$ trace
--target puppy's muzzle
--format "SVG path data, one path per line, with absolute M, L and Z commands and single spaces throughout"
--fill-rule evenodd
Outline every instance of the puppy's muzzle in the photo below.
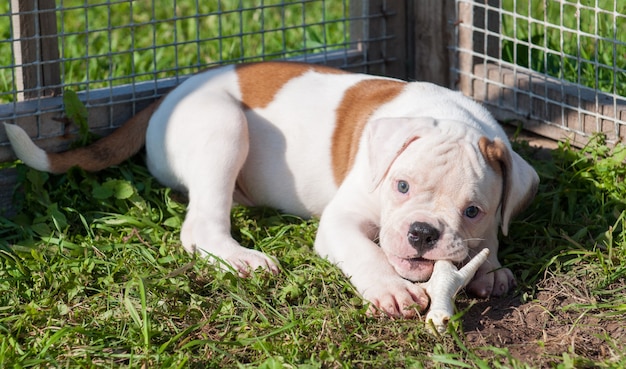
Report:
M 409 230 L 407 236 L 409 244 L 415 248 L 420 255 L 435 247 L 438 241 L 440 236 L 440 232 L 436 228 L 429 224 L 424 222 L 414 222 L 409 226 Z

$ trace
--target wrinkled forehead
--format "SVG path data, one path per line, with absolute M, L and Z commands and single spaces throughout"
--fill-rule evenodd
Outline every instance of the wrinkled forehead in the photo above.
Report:
M 486 161 L 478 147 L 478 138 L 463 138 L 445 135 L 431 135 L 419 138 L 407 146 L 397 159 L 395 164 L 391 170 L 416 170 L 414 168 L 431 171 L 442 171 L 457 170 L 464 173 L 468 177 L 480 177 L 486 166 Z
M 409 181 L 412 190 L 410 200 L 406 202 L 406 206 L 414 206 L 418 204 L 439 214 L 451 212 L 456 214 L 469 204 L 476 205 L 486 211 L 492 211 L 500 201 L 501 193 L 501 179 L 487 164 L 480 151 L 476 146 L 464 140 L 439 143 L 433 140 L 421 142 L 421 145 L 411 144 L 398 159 L 395 167 L 389 171 L 390 181 L 405 180 Z
M 444 137 L 425 137 L 416 140 L 408 146 L 391 167 L 389 171 L 389 180 L 410 180 L 413 188 L 418 192 L 414 194 L 414 200 L 420 202 L 453 203 L 459 206 L 468 201 L 476 202 L 485 206 L 500 198 L 492 195 L 498 191 L 501 184 L 499 177 L 487 163 L 480 151 L 476 142 L 472 142 L 465 138 L 456 140 L 451 140 Z

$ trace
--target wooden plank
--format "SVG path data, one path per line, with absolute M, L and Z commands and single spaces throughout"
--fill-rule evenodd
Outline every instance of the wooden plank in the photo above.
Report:
M 408 19 L 413 13 L 408 11 L 411 0 L 405 1 L 395 0 L 397 1 L 388 1 L 384 2 L 385 6 L 382 10 L 385 17 L 387 27 L 386 34 L 391 37 L 384 42 L 385 68 L 385 75 L 402 79 L 408 79 L 409 70 L 413 71 L 414 67 L 409 60 L 413 58 L 414 53 L 412 53 L 409 59 L 408 47 L 412 48 L 414 43 L 407 40 L 414 35 L 409 30 L 407 26 Z
M 16 82 L 18 93 L 18 100 L 61 95 L 61 81 L 60 74 L 56 16 L 56 7 L 55 0 L 11 0 L 11 7 L 13 11 L 13 48 L 16 66 Z
M 367 17 L 367 26 L 362 36 L 363 44 L 366 49 L 368 66 L 366 72 L 372 74 L 407 79 L 407 22 L 406 12 L 408 0 L 400 1 L 368 0 L 365 9 L 365 17 Z
M 414 25 L 408 29 L 415 35 L 414 42 L 414 56 L 415 70 L 414 75 L 417 80 L 432 82 L 447 87 L 451 87 L 451 62 L 453 56 L 449 47 L 453 41 L 453 29 L 456 19 L 450 18 L 455 16 L 454 8 L 455 0 L 423 0 L 414 2 L 413 15 Z
M 351 44 L 354 49 L 361 51 L 365 50 L 364 40 L 367 34 L 367 24 L 363 19 L 367 13 L 367 0 L 350 0 L 349 15 L 350 20 L 349 25 L 349 35 Z
M 0 170 L 0 214 L 6 217 L 9 217 L 15 215 L 15 211 L 13 203 L 13 196 L 17 179 L 17 171 L 13 168 L 5 168 Z
M 467 96 L 473 96 L 472 81 L 470 74 L 473 73 L 473 57 L 472 53 L 474 49 L 473 34 L 472 28 L 473 26 L 473 8 L 471 4 L 466 2 L 458 2 L 458 7 L 457 11 L 458 17 L 457 24 L 458 30 L 457 53 L 456 57 L 458 61 L 458 71 L 456 77 L 452 80 L 453 87 L 457 87 L 461 92 Z
M 574 146 L 582 146 L 587 143 L 592 134 L 599 132 L 605 134 L 608 143 L 613 143 L 626 141 L 626 125 L 623 118 L 626 113 L 626 99 L 585 87 L 569 83 L 529 70 L 514 70 L 494 64 L 477 64 L 472 73 L 474 77 L 471 97 L 484 104 L 498 120 L 519 122 L 527 130 L 555 140 L 570 140 Z

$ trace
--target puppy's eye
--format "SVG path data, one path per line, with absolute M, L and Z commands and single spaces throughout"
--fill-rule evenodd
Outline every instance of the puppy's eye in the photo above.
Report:
M 408 193 L 410 186 L 407 181 L 401 180 L 397 182 L 397 188 L 400 193 L 404 194 Z
M 464 214 L 466 217 L 471 218 L 475 218 L 480 213 L 480 209 L 478 207 L 474 206 L 469 206 L 469 207 L 465 209 Z

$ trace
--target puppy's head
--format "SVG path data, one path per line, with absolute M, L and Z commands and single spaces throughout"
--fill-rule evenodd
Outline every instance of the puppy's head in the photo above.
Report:
M 534 170 L 504 142 L 497 138 L 493 140 L 481 136 L 481 132 L 461 122 L 439 121 L 428 118 L 397 118 L 373 122 L 369 135 L 370 145 L 375 145 L 376 149 L 371 150 L 369 159 L 374 181 L 380 190 L 381 216 L 379 242 L 390 263 L 401 276 L 412 281 L 421 281 L 429 278 L 436 260 L 442 259 L 460 262 L 467 258 L 470 248 L 487 247 L 486 242 L 497 242 L 497 228 L 500 223 L 504 233 L 508 232 L 508 223 L 513 215 L 525 207 L 535 194 L 538 178 Z

